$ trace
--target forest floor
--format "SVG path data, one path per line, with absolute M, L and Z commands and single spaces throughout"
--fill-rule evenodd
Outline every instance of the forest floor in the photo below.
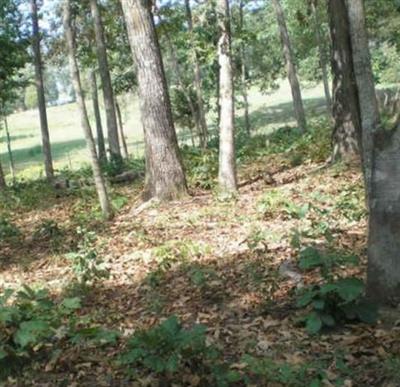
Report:
M 235 386 L 400 386 L 400 321 L 397 316 L 381 318 L 373 325 L 343 321 L 316 334 L 309 334 L 300 320 L 309 310 L 297 306 L 298 297 L 309 285 L 327 282 L 324 267 L 307 270 L 300 268 L 299 259 L 304 251 L 317 251 L 331 263 L 329 281 L 348 276 L 365 277 L 366 225 L 362 183 L 358 164 L 326 166 L 324 162 L 304 158 L 299 165 L 285 153 L 270 153 L 242 162 L 239 169 L 241 188 L 237 198 L 223 198 L 214 191 L 191 185 L 190 196 L 176 202 L 141 207 L 141 184 L 112 187 L 114 201 L 121 207 L 114 220 L 105 224 L 99 221 L 91 187 L 87 193 L 45 192 L 39 187 L 31 208 L 22 206 L 23 199 L 13 211 L 2 210 L 21 232 L 16 240 L 0 245 L 0 289 L 17 288 L 24 284 L 36 289 L 45 286 L 55 300 L 77 295 L 80 301 L 75 317 L 79 321 L 72 340 L 64 338 L 35 347 L 29 356 L 32 360 L 20 375 L 10 376 L 4 385 L 37 386 L 196 386 L 206 385 Z M 86 287 L 76 285 L 76 275 L 65 253 L 76 250 L 84 232 L 77 233 L 77 225 L 93 233 L 95 250 L 109 272 L 108 278 L 101 278 Z M 151 337 L 138 336 L 145 351 L 129 363 L 120 362 L 122 353 L 126 353 L 128 339 L 139 332 L 149 332 L 172 316 L 177 316 L 180 326 L 169 325 Z M 190 333 L 197 323 L 205 327 L 206 347 L 191 351 L 173 340 L 190 340 Z M 93 340 L 97 327 L 108 330 L 102 339 Z M 345 263 L 355 255 L 360 259 L 358 264 Z M 173 338 L 162 337 L 170 328 Z M 212 356 L 207 353 L 210 348 L 216 349 Z M 169 344 L 174 348 L 171 353 L 166 349 Z M 49 229 L 59 231 L 46 234 Z

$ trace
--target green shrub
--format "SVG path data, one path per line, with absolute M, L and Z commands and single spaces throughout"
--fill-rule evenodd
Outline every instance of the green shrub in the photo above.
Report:
M 17 226 L 16 226 L 11 222 L 5 218 L 4 217 L 0 217 L 0 241 L 8 241 L 17 239 L 21 234 L 21 233 Z
M 377 310 L 375 306 L 367 302 L 363 299 L 364 289 L 364 285 L 362 281 L 356 278 L 345 278 L 330 282 L 319 285 L 314 285 L 304 290 L 296 302 L 299 308 L 308 308 L 308 312 L 303 318 L 307 331 L 311 334 L 317 333 L 324 327 L 333 327 L 341 322 L 352 321 L 359 321 L 367 323 L 374 323 L 377 318 Z
M 219 356 L 218 351 L 213 347 L 206 344 L 206 327 L 201 325 L 197 325 L 190 329 L 184 329 L 178 319 L 174 315 L 160 324 L 146 331 L 142 331 L 135 333 L 133 337 L 129 340 L 126 352 L 121 355 L 120 362 L 124 365 L 130 365 L 138 369 L 154 372 L 157 375 L 163 376 L 164 380 L 170 382 L 174 380 L 174 376 L 179 378 L 178 374 L 188 370 L 193 374 L 201 378 L 204 382 L 209 381 L 213 381 L 215 386 L 228 386 L 233 382 L 238 380 L 241 376 L 236 372 L 228 370 L 222 362 L 218 360 Z
M 47 291 L 43 290 L 34 290 L 25 285 L 20 291 L 16 293 L 11 290 L 6 290 L 0 297 L 0 379 L 6 377 L 19 369 L 21 365 L 27 362 L 57 336 L 57 329 L 63 325 L 66 318 L 70 318 L 73 312 L 80 307 L 80 300 L 77 298 L 68 298 L 57 304 L 49 298 Z
M 96 233 L 88 231 L 79 227 L 77 230 L 78 237 L 81 238 L 76 252 L 70 253 L 66 255 L 66 258 L 70 260 L 72 264 L 72 269 L 78 282 L 82 284 L 92 283 L 100 279 L 108 277 L 109 273 L 103 262 L 98 255 L 95 245 L 97 238 Z
M 218 152 L 214 149 L 202 150 L 188 147 L 184 149 L 183 154 L 185 165 L 188 172 L 188 181 L 191 186 L 207 189 L 213 188 L 216 184 L 216 180 L 218 172 Z

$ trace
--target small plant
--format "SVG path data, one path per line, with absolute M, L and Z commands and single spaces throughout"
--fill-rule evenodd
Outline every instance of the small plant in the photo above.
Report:
M 363 191 L 362 187 L 358 186 L 354 186 L 345 189 L 344 191 L 340 193 L 339 197 L 336 204 L 336 208 L 342 213 L 345 218 L 351 221 L 359 221 L 366 217 L 366 210 Z
M 0 379 L 6 377 L 19 369 L 21 366 L 42 349 L 44 350 L 49 342 L 53 340 L 56 335 L 57 329 L 63 325 L 64 319 L 71 318 L 72 313 L 81 306 L 79 298 L 67 298 L 59 303 L 56 303 L 50 299 L 46 290 L 35 290 L 25 285 L 18 293 L 11 290 L 6 290 L 0 297 Z
M 287 216 L 291 218 L 301 219 L 305 217 L 309 210 L 309 204 L 307 203 L 303 205 L 298 205 L 288 199 L 284 192 L 274 189 L 267 192 L 262 198 L 259 202 L 257 208 L 259 212 L 263 214 L 264 217 L 269 218 L 273 217 L 281 212 Z
M 251 229 L 249 234 L 246 240 L 247 245 L 250 250 L 263 249 L 264 251 L 267 246 L 266 241 L 266 235 L 265 231 L 261 229 L 256 227 Z
M 7 219 L 3 217 L 0 217 L 0 241 L 8 241 L 17 239 L 20 235 L 21 233 L 19 229 L 12 223 Z
M 72 262 L 72 269 L 79 283 L 83 284 L 91 283 L 102 278 L 108 278 L 109 273 L 101 259 L 99 257 L 95 245 L 97 238 L 96 234 L 81 228 L 77 228 L 77 234 L 81 239 L 78 245 L 78 251 L 66 255 L 66 258 Z
M 206 345 L 206 339 L 205 335 L 206 329 L 204 326 L 198 325 L 189 330 L 184 329 L 176 317 L 172 316 L 159 325 L 147 331 L 143 331 L 136 333 L 128 343 L 128 349 L 121 359 L 122 364 L 140 365 L 150 370 L 159 374 L 176 373 L 186 365 L 189 365 L 194 368 L 199 366 L 204 356 L 209 359 L 214 358 L 216 354 L 214 350 Z
M 359 321 L 367 323 L 374 323 L 377 318 L 377 310 L 375 306 L 367 302 L 363 299 L 364 289 L 364 285 L 362 281 L 356 278 L 345 278 L 330 282 L 319 285 L 314 285 L 305 290 L 298 299 L 297 304 L 299 308 L 308 308 L 308 312 L 303 319 L 307 330 L 310 334 L 316 334 L 324 327 L 330 328 L 342 322 L 349 321 Z

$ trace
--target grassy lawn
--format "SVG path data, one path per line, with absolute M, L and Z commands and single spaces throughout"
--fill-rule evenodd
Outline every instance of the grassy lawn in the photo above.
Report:
M 47 110 L 54 162 L 57 169 L 68 167 L 74 169 L 78 168 L 88 160 L 77 106 L 73 103 L 60 106 L 50 107 Z M 29 178 L 43 174 L 39 118 L 38 111 L 36 109 L 14 114 L 9 117 L 9 124 L 12 140 L 12 148 L 19 176 Z M 272 93 L 268 94 L 263 94 L 252 88 L 249 98 L 250 103 L 251 121 L 254 132 L 260 133 L 270 131 L 277 127 L 294 124 L 290 89 L 287 82 L 282 82 L 281 87 Z M 121 102 L 125 133 L 130 151 L 134 156 L 140 156 L 143 151 L 143 135 L 141 126 L 138 99 L 132 96 L 126 96 Z M 303 96 L 306 108 L 310 116 L 325 112 L 322 86 L 312 88 L 303 89 Z M 0 156 L 4 170 L 8 172 L 8 159 L 4 132 L 0 138 Z M 94 119 L 92 107 L 89 100 L 87 105 L 92 126 L 94 129 Z M 103 110 L 103 128 L 106 132 L 104 112 Z M 237 114 L 240 125 L 241 111 L 237 110 Z M 185 131 L 178 129 L 182 139 Z M 210 116 L 209 121 L 214 121 Z

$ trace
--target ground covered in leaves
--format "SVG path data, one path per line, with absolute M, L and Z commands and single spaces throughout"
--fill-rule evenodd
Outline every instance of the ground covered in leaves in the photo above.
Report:
M 241 163 L 239 174 L 241 188 L 238 197 L 222 197 L 214 190 L 191 181 L 191 195 L 179 201 L 165 204 L 154 202 L 143 206 L 140 198 L 141 184 L 113 187 L 113 202 L 118 211 L 114 220 L 105 224 L 99 220 L 92 187 L 79 187 L 79 193 L 68 190 L 56 191 L 39 184 L 35 197 L 25 198 L 18 193 L 2 206 L 2 214 L 16 229 L 3 238 L 0 248 L 0 291 L 10 288 L 18 289 L 26 283 L 32 289 L 46 288 L 54 301 L 67 299 L 74 315 L 62 318 L 52 337 L 30 348 L 21 356 L 18 371 L 5 376 L 4 385 L 67 386 L 199 386 L 203 385 L 240 386 L 396 386 L 400 384 L 400 328 L 397 314 L 381 316 L 374 325 L 338 319 L 334 326 L 322 327 L 314 335 L 305 328 L 302 318 L 310 312 L 309 307 L 299 307 L 298 299 L 309 286 L 350 276 L 365 279 L 366 220 L 362 184 L 358 165 L 327 165 L 314 157 L 302 157 L 284 152 L 267 152 Z M 330 264 L 306 268 L 299 263 L 303 251 L 318 251 Z M 85 279 L 84 261 L 94 252 L 101 263 Z M 73 334 L 61 333 L 71 324 L 74 320 Z M 0 350 L 0 365 L 12 367 L 2 359 Z M 19 346 L 27 342 L 19 337 Z

